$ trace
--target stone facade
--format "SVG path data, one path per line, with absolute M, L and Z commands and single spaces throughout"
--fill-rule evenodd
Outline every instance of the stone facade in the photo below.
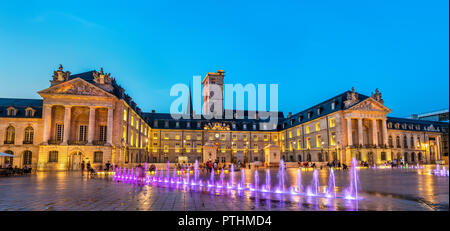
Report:
M 73 75 L 61 67 L 55 72 L 49 88 L 39 91 L 42 100 L 0 99 L 0 151 L 15 154 L 14 158 L 0 157 L 0 164 L 22 167 L 26 165 L 39 170 L 79 170 L 82 161 L 91 163 L 95 168 L 100 168 L 108 162 L 123 166 L 133 166 L 146 162 L 188 162 L 213 160 L 217 159 L 221 162 L 256 162 L 274 165 L 281 158 L 288 162 L 307 161 L 321 164 L 335 160 L 348 164 L 354 158 L 373 164 L 382 164 L 389 161 L 402 159 L 409 163 L 435 163 L 441 159 L 443 136 L 448 134 L 448 123 L 434 122 L 388 117 L 391 110 L 385 106 L 381 94 L 378 90 L 370 97 L 359 94 L 353 89 L 299 113 L 285 117 L 278 112 L 278 126 L 271 130 L 258 128 L 258 118 L 241 120 L 172 119 L 169 114 L 159 113 L 143 113 L 108 73 L 94 71 Z M 203 82 L 205 89 L 209 89 L 211 80 L 223 87 L 224 71 L 209 73 Z M 266 160 L 269 154 L 275 155 L 270 160 Z M 204 104 L 211 100 L 204 96 Z M 223 100 L 223 93 L 219 100 Z

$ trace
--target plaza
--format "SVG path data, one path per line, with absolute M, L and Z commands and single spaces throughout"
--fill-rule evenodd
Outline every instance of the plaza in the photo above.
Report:
M 123 211 L 225 211 L 254 210 L 263 211 L 267 210 L 276 211 L 364 211 L 368 210 L 399 211 L 409 210 L 416 211 L 449 211 L 449 177 L 430 174 L 430 170 L 435 169 L 434 165 L 426 165 L 423 169 L 406 168 L 391 168 L 382 169 L 362 168 L 358 170 L 361 187 L 359 191 L 360 200 L 350 200 L 318 197 L 266 194 L 248 191 L 242 192 L 220 192 L 212 190 L 197 191 L 184 187 L 161 187 L 153 185 L 138 185 L 114 181 L 111 176 L 99 175 L 90 178 L 86 173 L 82 176 L 80 172 L 67 171 L 63 172 L 39 172 L 31 176 L 0 178 L 0 210 L 39 211 Z M 347 170 L 335 170 L 337 192 L 348 186 L 349 175 Z M 324 168 L 319 171 L 319 184 L 321 189 L 327 185 L 329 170 Z M 295 185 L 295 176 L 297 168 L 286 168 L 288 184 Z M 308 184 L 312 180 L 313 170 L 302 169 L 303 183 Z M 255 169 L 245 169 L 245 175 L 248 181 L 252 183 Z M 265 170 L 261 168 L 258 171 L 261 181 L 263 181 Z M 277 169 L 270 169 L 272 179 L 276 179 Z M 206 173 L 202 173 L 202 177 L 207 177 Z

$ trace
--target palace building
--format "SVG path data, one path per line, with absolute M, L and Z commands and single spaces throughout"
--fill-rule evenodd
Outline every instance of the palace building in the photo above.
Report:
M 73 75 L 61 66 L 55 71 L 48 88 L 37 92 L 43 99 L 22 99 L 0 98 L 0 152 L 13 154 L 15 157 L 0 157 L 0 165 L 26 166 L 39 170 L 79 170 L 81 161 L 89 162 L 95 167 L 103 166 L 108 162 L 123 166 L 134 166 L 140 163 L 185 162 L 216 160 L 223 162 L 252 162 L 274 164 L 281 158 L 288 162 L 306 161 L 324 163 L 336 160 L 347 164 L 354 158 L 373 164 L 381 164 L 394 160 L 403 160 L 408 163 L 432 164 L 448 158 L 448 135 L 448 123 L 413 119 L 388 117 L 390 110 L 385 104 L 378 89 L 368 97 L 352 89 L 295 114 L 290 113 L 285 117 L 282 112 L 259 112 L 222 109 L 224 113 L 242 114 L 244 118 L 220 119 L 207 119 L 202 115 L 192 116 L 188 119 L 175 119 L 169 113 L 143 112 L 112 76 L 101 71 L 91 71 Z M 209 89 L 212 83 L 218 85 L 222 91 L 222 96 L 214 99 L 217 105 L 223 105 L 223 91 L 225 72 L 220 70 L 207 74 L 202 84 L 204 89 Z M 277 117 L 277 124 L 268 127 L 263 124 L 267 114 Z M 203 96 L 203 106 L 213 99 Z M 190 115 L 196 113 L 190 108 Z

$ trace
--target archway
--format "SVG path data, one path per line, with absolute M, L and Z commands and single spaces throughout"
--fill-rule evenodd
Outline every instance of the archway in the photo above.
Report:
M 367 161 L 369 165 L 373 165 L 374 163 L 374 153 L 372 152 L 368 152 L 367 156 L 368 154 L 368 161 Z
M 69 169 L 74 171 L 78 171 L 81 170 L 81 164 L 83 160 L 84 155 L 83 155 L 81 151 L 75 151 L 70 154 L 69 161 Z

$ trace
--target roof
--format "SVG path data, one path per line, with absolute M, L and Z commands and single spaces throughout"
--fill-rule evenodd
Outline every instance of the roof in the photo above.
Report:
M 444 122 L 430 121 L 426 120 L 412 119 L 393 117 L 387 117 L 388 129 L 408 130 L 411 131 L 427 131 L 444 132 L 448 132 L 449 123 Z M 392 127 L 389 128 L 389 123 L 392 123 Z M 398 124 L 398 127 L 395 127 L 396 124 Z
M 42 112 L 43 100 L 41 99 L 29 99 L 7 98 L 0 98 L 0 117 L 5 117 L 26 118 L 31 118 L 26 116 L 25 112 L 26 108 L 30 107 L 35 110 L 35 114 L 32 118 L 42 118 Z M 15 116 L 8 116 L 7 113 L 7 109 L 12 106 L 17 110 L 18 110 Z
M 346 101 L 348 92 L 349 94 L 352 91 L 346 91 L 336 96 L 331 98 L 330 98 L 320 103 L 306 109 L 293 115 L 286 118 L 282 123 L 281 128 L 285 129 L 299 125 L 316 119 L 338 111 L 346 109 L 344 103 Z M 370 97 L 358 93 L 358 98 L 359 102 L 360 102 Z M 333 110 L 332 106 L 333 101 L 335 106 Z M 320 113 L 317 111 L 320 110 Z

